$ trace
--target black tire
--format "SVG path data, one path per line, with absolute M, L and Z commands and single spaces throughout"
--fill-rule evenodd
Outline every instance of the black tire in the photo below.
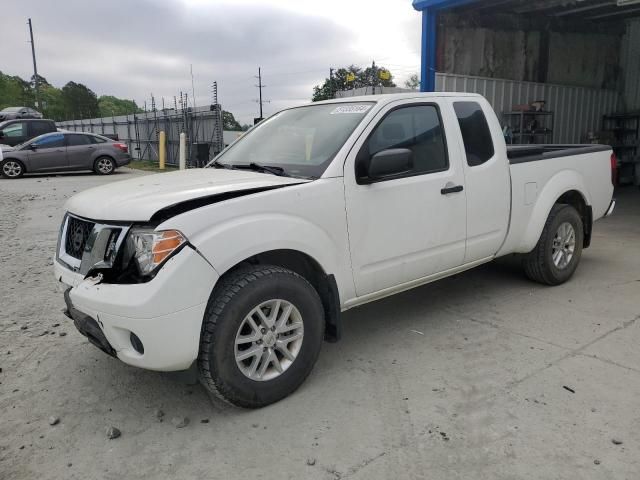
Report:
M 578 212 L 572 205 L 556 204 L 552 209 L 546 222 L 540 238 L 535 248 L 524 257 L 523 264 L 526 275 L 532 280 L 544 284 L 553 286 L 561 284 L 567 281 L 572 277 L 580 261 L 583 246 L 584 232 L 583 222 Z M 571 259 L 564 268 L 560 268 L 553 262 L 554 240 L 559 228 L 563 223 L 568 223 L 573 227 L 575 234 L 575 245 Z
M 25 172 L 25 167 L 23 163 L 18 160 L 14 159 L 6 159 L 0 163 L 0 171 L 3 177 L 9 179 L 15 179 L 19 178 L 23 176 Z M 10 170 L 9 167 L 13 167 Z
M 319 295 L 310 283 L 298 274 L 282 267 L 261 265 L 240 268 L 224 276 L 214 289 L 204 316 L 198 361 L 200 381 L 210 393 L 228 403 L 245 408 L 259 408 L 280 400 L 295 391 L 311 372 L 320 352 L 324 333 L 324 311 Z M 235 352 L 236 336 L 246 316 L 257 306 L 272 299 L 280 299 L 292 303 L 301 315 L 304 332 L 300 349 L 292 363 L 278 376 L 269 380 L 259 381 L 250 378 L 241 371 L 236 361 Z
M 107 156 L 103 156 L 96 159 L 94 163 L 94 172 L 99 175 L 110 175 L 115 171 L 116 167 L 115 161 L 111 158 Z

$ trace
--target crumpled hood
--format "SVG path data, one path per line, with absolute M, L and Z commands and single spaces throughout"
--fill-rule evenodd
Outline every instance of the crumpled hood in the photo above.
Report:
M 0 150 L 3 152 L 10 152 L 15 150 L 15 148 L 11 146 L 4 144 L 0 144 Z
M 148 221 L 158 211 L 181 203 L 226 193 L 303 183 L 309 180 L 271 175 L 252 171 L 206 168 L 142 176 L 89 189 L 71 197 L 65 204 L 65 210 L 76 215 L 94 220 L 134 222 L 139 221 Z

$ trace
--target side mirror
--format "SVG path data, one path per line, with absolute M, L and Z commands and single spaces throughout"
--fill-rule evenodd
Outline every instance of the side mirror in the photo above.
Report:
M 29 148 L 32 150 L 37 150 L 38 147 L 39 146 L 33 143 L 29 145 Z
M 405 148 L 395 148 L 381 151 L 375 154 L 370 160 L 367 168 L 360 167 L 360 174 L 358 179 L 358 183 L 363 184 L 368 184 L 383 180 L 388 179 L 410 172 L 413 167 L 413 152 Z

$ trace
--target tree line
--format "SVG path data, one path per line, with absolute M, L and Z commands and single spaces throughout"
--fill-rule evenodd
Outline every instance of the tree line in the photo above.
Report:
M 0 71 L 0 110 L 7 107 L 22 106 L 32 107 L 41 112 L 45 118 L 59 121 L 106 117 L 124 115 L 144 112 L 134 100 L 124 99 L 109 95 L 99 96 L 84 84 L 70 81 L 61 88 L 57 88 L 49 83 L 46 78 L 38 75 L 38 93 L 39 107 L 35 107 L 35 75 L 28 82 L 18 76 L 7 75 Z M 223 129 L 239 131 L 249 127 L 240 125 L 231 112 L 223 111 Z
M 133 100 L 123 99 L 108 95 L 98 96 L 89 88 L 83 84 L 70 81 L 61 88 L 54 87 L 43 77 L 39 75 L 38 80 L 39 106 L 35 108 L 35 75 L 28 81 L 18 76 L 12 76 L 0 72 L 0 109 L 13 106 L 26 106 L 34 108 L 42 113 L 45 117 L 58 121 L 85 118 L 93 118 L 138 113 L 142 111 Z

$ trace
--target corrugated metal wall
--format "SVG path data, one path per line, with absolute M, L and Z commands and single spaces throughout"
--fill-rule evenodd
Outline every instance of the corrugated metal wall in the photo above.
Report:
M 510 111 L 514 105 L 530 103 L 537 100 L 546 100 L 545 110 L 553 111 L 555 122 L 553 137 L 553 143 L 580 143 L 582 138 L 587 132 L 600 130 L 602 125 L 602 115 L 617 111 L 620 107 L 620 94 L 615 91 L 594 89 L 561 85 L 545 84 L 449 74 L 436 73 L 436 91 L 454 91 L 482 94 L 490 103 L 500 118 L 502 112 Z
M 621 56 L 621 62 L 625 77 L 624 80 L 624 92 L 623 96 L 625 106 L 628 111 L 640 110 L 640 19 L 628 20 L 627 27 L 627 31 L 623 41 Z

